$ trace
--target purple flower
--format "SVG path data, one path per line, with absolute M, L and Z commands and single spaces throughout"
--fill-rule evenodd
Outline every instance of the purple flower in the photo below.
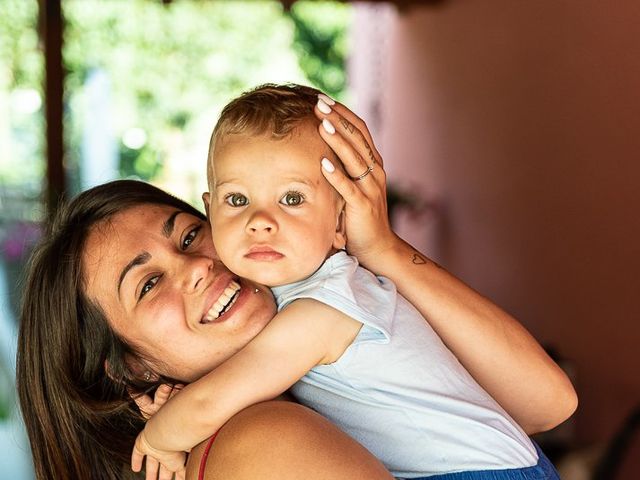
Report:
M 21 260 L 28 255 L 41 236 L 42 230 L 39 224 L 32 222 L 20 222 L 11 225 L 7 228 L 0 244 L 3 255 L 7 261 L 16 261 Z

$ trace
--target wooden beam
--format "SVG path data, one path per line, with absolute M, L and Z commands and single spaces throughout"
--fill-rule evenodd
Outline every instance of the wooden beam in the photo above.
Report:
M 44 48 L 45 64 L 45 80 L 44 87 L 46 131 L 46 205 L 49 218 L 56 210 L 59 203 L 65 196 L 65 174 L 63 164 L 64 155 L 63 124 L 63 87 L 65 74 L 62 59 L 63 32 L 64 26 L 61 9 L 61 0 L 39 0 L 39 19 L 41 40 Z

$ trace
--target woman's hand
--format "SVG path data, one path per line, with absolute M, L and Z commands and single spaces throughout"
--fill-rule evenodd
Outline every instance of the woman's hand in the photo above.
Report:
M 319 127 L 320 135 L 340 158 L 346 174 L 335 164 L 333 170 L 323 161 L 323 175 L 345 199 L 347 248 L 364 266 L 376 274 L 390 278 L 396 285 L 399 292 L 413 304 L 472 376 L 529 434 L 553 428 L 573 413 L 577 404 L 575 391 L 564 372 L 552 361 L 532 336 L 516 320 L 398 237 L 392 232 L 387 217 L 385 177 L 380 156 L 363 121 L 342 105 L 321 94 L 314 114 L 324 122 Z
M 394 247 L 398 239 L 390 227 L 387 210 L 386 197 L 386 177 L 383 167 L 383 160 L 376 148 L 366 125 L 363 121 L 347 108 L 324 95 L 319 95 L 319 100 L 314 112 L 322 122 L 319 127 L 320 135 L 338 156 L 342 165 L 336 165 L 332 159 L 322 159 L 322 169 L 324 176 L 345 200 L 345 217 L 347 237 L 347 249 L 350 254 L 356 256 L 362 265 L 369 267 L 379 255 Z

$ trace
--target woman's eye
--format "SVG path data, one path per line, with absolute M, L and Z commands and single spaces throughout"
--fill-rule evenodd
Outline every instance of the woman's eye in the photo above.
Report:
M 241 194 L 237 193 L 231 193 L 225 197 L 225 202 L 229 205 L 233 207 L 239 207 L 246 206 L 249 202 L 247 197 Z
M 200 231 L 201 227 L 199 226 L 189 231 L 182 241 L 182 249 L 185 250 L 194 242 Z
M 298 206 L 304 202 L 304 195 L 298 192 L 287 192 L 282 198 L 279 202 L 287 206 Z
M 154 276 L 146 281 L 142 287 L 141 291 L 140 292 L 138 300 L 140 300 L 150 291 L 155 287 L 158 282 L 160 278 L 160 276 Z

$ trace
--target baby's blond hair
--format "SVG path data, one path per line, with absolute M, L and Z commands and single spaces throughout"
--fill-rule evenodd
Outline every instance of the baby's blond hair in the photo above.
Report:
M 294 84 L 275 84 L 267 83 L 259 86 L 240 95 L 225 106 L 215 126 L 210 140 L 207 169 L 210 182 L 211 168 L 216 143 L 226 136 L 236 134 L 257 135 L 268 134 L 275 139 L 286 138 L 301 124 L 305 121 L 314 119 L 314 107 L 318 100 L 318 96 L 321 92 L 315 88 Z

